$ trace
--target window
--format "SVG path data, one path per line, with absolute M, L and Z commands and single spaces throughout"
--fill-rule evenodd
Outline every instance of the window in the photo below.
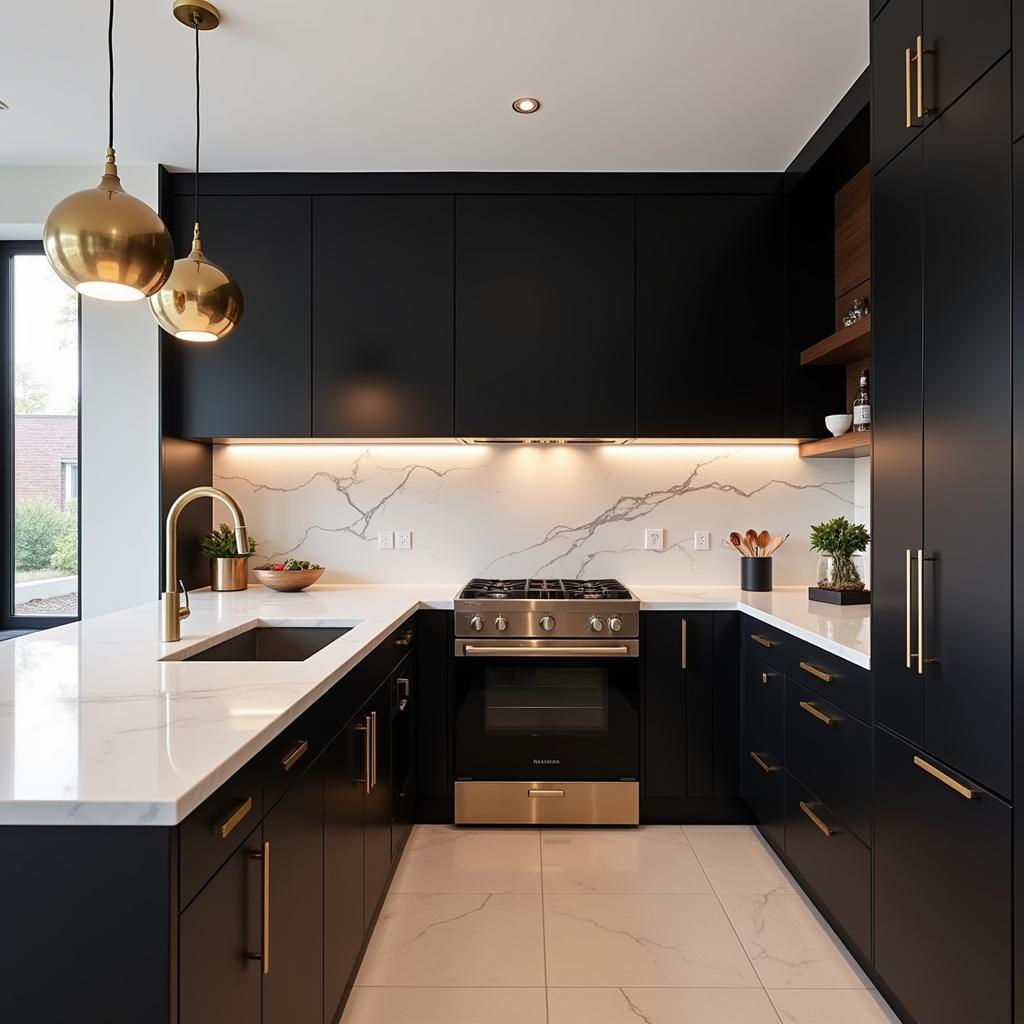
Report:
M 0 243 L 0 441 L 0 520 L 4 529 L 0 555 L 0 628 L 41 628 L 79 617 L 79 400 L 80 387 L 79 296 L 53 273 L 39 243 Z

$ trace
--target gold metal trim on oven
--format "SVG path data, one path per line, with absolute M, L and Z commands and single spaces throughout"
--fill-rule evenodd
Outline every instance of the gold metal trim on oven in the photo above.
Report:
M 830 838 L 834 835 L 834 831 L 805 801 L 800 801 L 799 806 L 801 810 L 811 821 L 825 836 Z
M 226 838 L 242 820 L 246 817 L 253 807 L 252 797 L 248 797 L 235 808 L 227 818 L 212 827 L 212 832 L 222 839 Z
M 750 637 L 754 642 L 766 648 L 770 648 L 774 646 L 774 642 L 767 638 L 759 634 L 755 634 L 751 633 Z
M 537 658 L 550 657 L 627 657 L 634 658 L 638 656 L 638 640 L 616 641 L 589 641 L 529 639 L 502 641 L 470 641 L 458 638 L 455 642 L 455 657 L 484 657 L 488 656 Z
M 565 789 L 530 789 L 528 792 L 528 797 L 532 798 L 555 797 L 565 798 Z
M 282 769 L 287 772 L 299 761 L 308 750 L 308 741 L 304 740 L 298 740 L 289 752 L 281 758 L 280 765 Z
M 777 765 L 772 765 L 765 761 L 761 755 L 754 751 L 750 751 L 750 758 L 766 773 L 772 773 L 779 770 L 781 766 Z
M 823 712 L 812 703 L 807 701 L 800 701 L 798 706 L 820 721 L 829 726 L 836 724 L 839 720 L 831 717 Z
M 798 663 L 801 669 L 822 681 L 828 683 L 832 682 L 832 676 L 828 673 L 806 662 L 802 661 Z
M 538 780 L 517 782 L 464 780 L 455 782 L 455 824 L 501 825 L 505 824 L 578 825 L 637 825 L 639 821 L 639 783 L 635 781 L 587 782 L 553 780 L 548 782 Z
M 975 799 L 980 795 L 979 791 L 961 783 L 934 765 L 922 758 L 915 755 L 913 759 L 914 764 L 968 800 Z

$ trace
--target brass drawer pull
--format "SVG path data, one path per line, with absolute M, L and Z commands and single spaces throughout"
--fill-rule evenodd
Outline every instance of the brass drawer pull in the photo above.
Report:
M 396 646 L 407 647 L 411 644 L 413 637 L 413 630 L 408 630 L 401 635 L 395 642 Z
M 761 677 L 761 682 L 766 685 L 769 681 L 769 678 L 767 672 L 762 672 Z
M 978 790 L 966 786 L 921 757 L 915 755 L 913 759 L 914 764 L 968 800 L 976 799 L 980 795 Z
M 800 701 L 798 706 L 826 725 L 831 726 L 837 723 L 838 719 L 833 718 L 823 712 L 816 706 L 812 703 L 807 701 Z
M 246 797 L 231 813 L 227 818 L 212 827 L 212 833 L 222 839 L 226 838 L 253 808 L 253 802 L 251 797 Z
M 823 682 L 830 683 L 832 680 L 832 675 L 806 662 L 802 661 L 798 663 L 800 668 Z
M 564 797 L 565 793 L 564 789 L 528 789 L 528 796 L 532 798 L 541 797 Z
M 750 638 L 756 643 L 765 648 L 770 648 L 774 646 L 774 642 L 762 635 L 756 634 L 750 634 Z
M 831 838 L 834 834 L 834 830 L 820 817 L 815 812 L 806 802 L 800 800 L 799 805 L 801 810 L 811 821 L 825 836 Z
M 308 741 L 304 740 L 299 740 L 287 754 L 281 758 L 280 765 L 283 770 L 287 772 L 297 763 L 308 750 Z
M 780 766 L 770 764 L 763 759 L 763 757 L 756 752 L 752 751 L 750 753 L 751 758 L 765 773 L 771 773 L 780 770 Z

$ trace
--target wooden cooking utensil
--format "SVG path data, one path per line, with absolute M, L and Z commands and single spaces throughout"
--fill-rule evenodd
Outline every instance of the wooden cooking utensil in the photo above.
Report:
M 749 548 L 753 557 L 758 557 L 758 552 L 757 546 L 758 540 L 758 534 L 753 530 L 749 528 L 746 532 L 745 537 Z
M 729 538 L 732 545 L 738 550 L 742 557 L 746 557 L 746 555 L 740 535 L 736 532 L 731 532 Z
M 765 558 L 770 554 L 769 548 L 772 538 L 770 534 L 767 530 L 763 530 L 758 536 L 758 545 Z

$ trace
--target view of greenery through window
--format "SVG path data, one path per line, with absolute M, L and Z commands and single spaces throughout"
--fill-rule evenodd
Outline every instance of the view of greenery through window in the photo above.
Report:
M 71 616 L 78 615 L 78 510 L 79 386 L 78 295 L 57 278 L 43 255 L 19 254 L 13 260 L 14 518 L 14 614 Z

